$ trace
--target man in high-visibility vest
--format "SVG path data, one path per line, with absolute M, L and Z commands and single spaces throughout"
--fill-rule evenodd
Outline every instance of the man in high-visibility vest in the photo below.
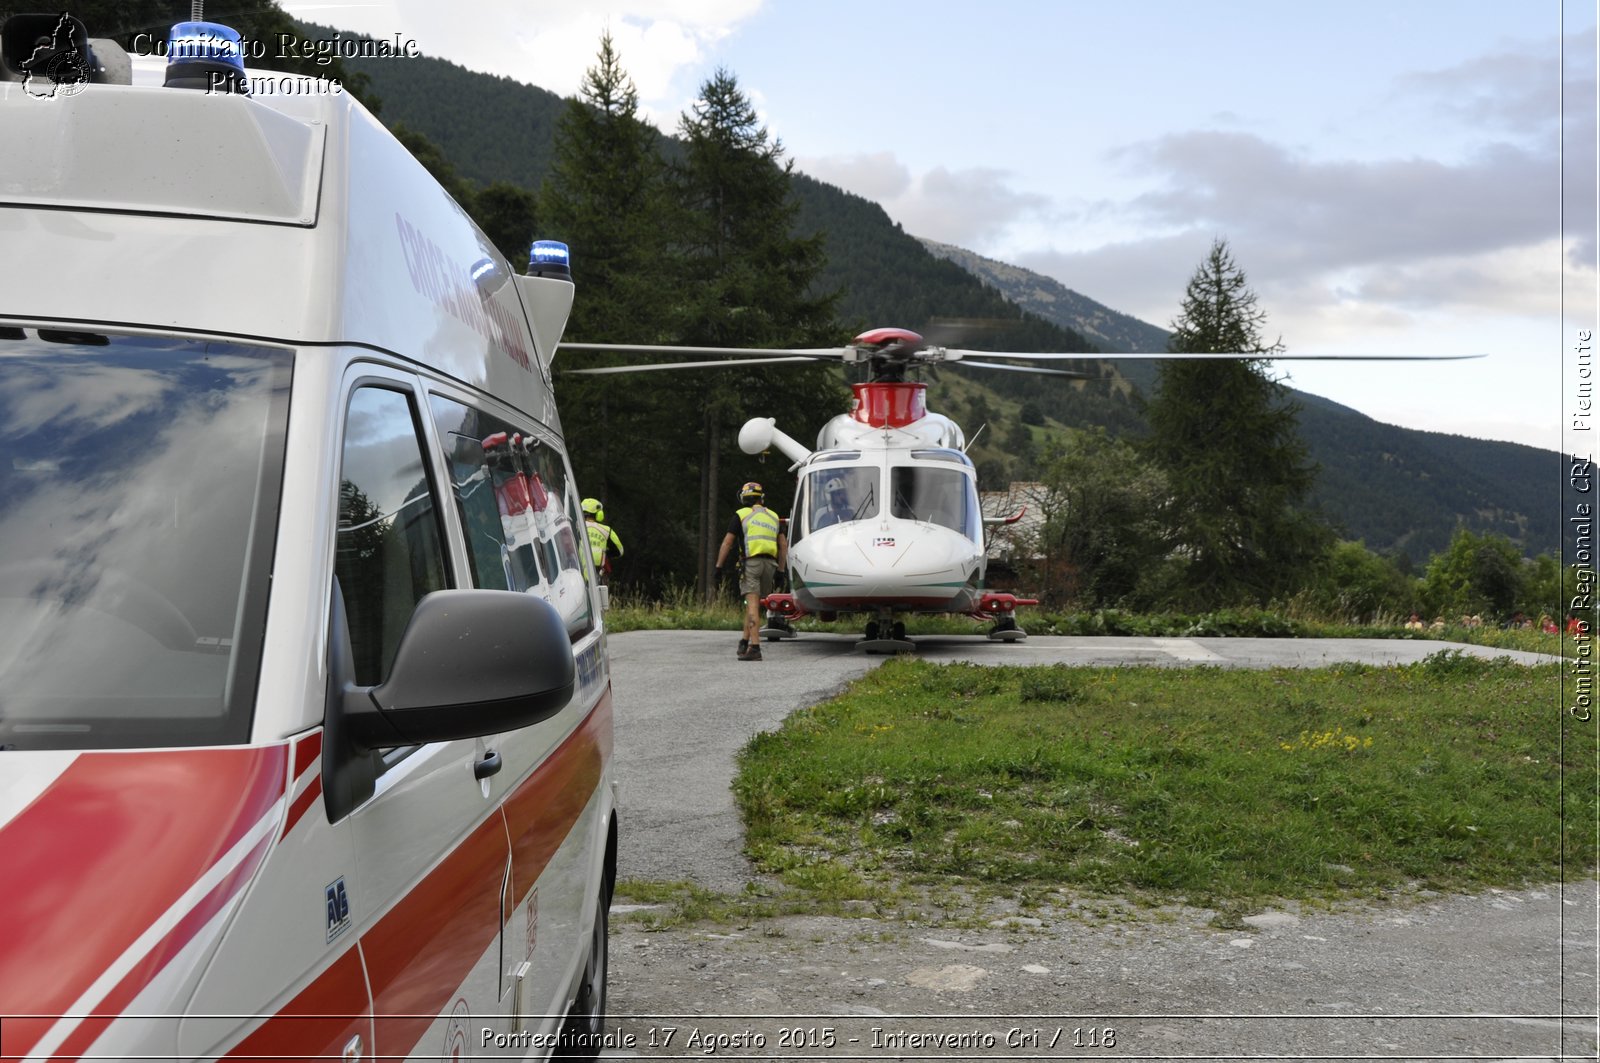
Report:
M 620 540 L 613 529 L 603 523 L 604 512 L 600 502 L 593 498 L 584 498 L 580 504 L 585 516 L 586 532 L 595 570 L 602 583 L 607 583 L 611 569 L 611 557 L 622 557 L 623 549 Z
M 737 542 L 742 563 L 739 587 L 746 604 L 742 638 L 739 643 L 738 660 L 759 662 L 762 658 L 759 636 L 759 601 L 773 591 L 777 575 L 786 562 L 787 540 L 782 531 L 778 514 L 763 505 L 764 491 L 759 483 L 749 482 L 740 487 L 739 498 L 741 504 L 721 545 L 715 567 L 719 572 Z

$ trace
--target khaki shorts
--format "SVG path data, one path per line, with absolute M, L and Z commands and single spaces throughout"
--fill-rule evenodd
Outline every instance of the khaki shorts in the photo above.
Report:
M 739 583 L 740 593 L 746 595 L 754 593 L 761 597 L 771 594 L 775 585 L 778 568 L 776 558 L 767 556 L 748 557 L 744 560 Z

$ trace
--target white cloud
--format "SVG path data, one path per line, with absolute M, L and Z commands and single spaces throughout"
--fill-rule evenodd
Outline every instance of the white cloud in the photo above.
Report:
M 969 248 L 981 248 L 1020 220 L 1049 213 L 1053 205 L 1048 197 L 1011 188 L 1011 175 L 1003 170 L 979 167 L 952 170 L 941 165 L 915 177 L 892 151 L 857 155 L 797 158 L 796 167 L 809 175 L 880 203 L 892 218 L 913 234 Z
M 1452 164 L 1417 158 L 1372 162 L 1315 162 L 1249 133 L 1193 132 L 1171 135 L 1127 149 L 1128 156 L 1143 174 L 1166 175 L 1166 187 L 1134 198 L 1125 209 L 1154 225 L 1208 225 L 1242 243 L 1252 239 L 1275 246 L 1280 267 L 1309 273 L 1356 264 L 1417 261 L 1441 255 L 1491 252 L 1543 242 L 1557 232 L 1557 175 L 1552 158 L 1504 142 L 1488 146 L 1464 163 Z
M 1592 27 L 1558 42 L 1552 40 L 1487 54 L 1447 68 L 1414 73 L 1397 78 L 1390 105 L 1404 106 L 1417 97 L 1440 118 L 1473 127 L 1489 127 L 1518 138 L 1545 134 L 1564 115 L 1557 94 L 1562 87 L 1569 105 L 1566 120 L 1592 125 L 1594 113 L 1594 57 L 1597 31 Z M 1561 85 L 1555 78 L 1555 64 L 1565 61 Z
M 682 71 L 704 61 L 711 48 L 759 10 L 763 0 L 631 0 L 621 3 L 593 0 L 530 4 L 523 0 L 474 0 L 471 18 L 463 18 L 460 9 L 428 0 L 380 0 L 345 4 L 290 0 L 281 5 L 295 16 L 375 36 L 416 39 L 424 54 L 540 86 L 562 95 L 576 94 L 585 71 L 594 63 L 602 33 L 609 29 L 626 71 L 633 78 L 643 100 L 655 103 L 654 113 L 675 115 L 659 105 L 676 93 L 675 80 Z
M 1565 41 L 1566 112 L 1557 107 L 1557 41 L 1511 46 L 1456 66 L 1399 77 L 1387 104 L 1464 136 L 1449 156 L 1330 160 L 1241 130 L 1196 130 L 1152 138 L 1119 149 L 1111 156 L 1146 190 L 1116 202 L 1097 202 L 1086 219 L 1100 232 L 1120 220 L 1122 233 L 1097 247 L 1017 253 L 1009 257 L 1128 312 L 1162 324 L 1175 312 L 1184 283 L 1213 236 L 1225 237 L 1262 298 L 1293 306 L 1307 320 L 1360 307 L 1366 324 L 1397 328 L 1432 310 L 1475 319 L 1495 315 L 1553 315 L 1561 298 L 1563 265 L 1555 240 L 1566 232 L 1569 299 L 1573 273 L 1593 284 L 1596 259 L 1594 161 L 1596 152 L 1594 29 Z M 1557 160 L 1563 148 L 1568 162 L 1564 185 Z
M 816 157 L 796 157 L 796 168 L 811 176 L 881 204 L 898 198 L 910 192 L 913 183 L 908 167 L 897 159 L 891 151 L 844 156 Z

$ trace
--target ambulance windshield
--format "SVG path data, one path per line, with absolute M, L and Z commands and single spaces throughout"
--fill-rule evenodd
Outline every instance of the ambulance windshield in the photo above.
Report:
M 239 743 L 249 738 L 283 454 L 291 353 L 287 350 L 164 336 L 134 336 L 0 327 L 0 749 L 87 749 Z

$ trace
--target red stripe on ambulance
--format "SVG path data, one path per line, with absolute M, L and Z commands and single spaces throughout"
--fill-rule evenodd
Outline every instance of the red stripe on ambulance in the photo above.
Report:
M 361 938 L 372 990 L 377 1056 L 407 1056 L 450 1002 L 480 957 L 493 945 L 498 932 L 499 886 L 504 869 L 506 824 L 499 814 L 488 819 Z M 520 903 L 557 847 L 543 845 L 544 837 L 565 838 L 592 797 L 611 746 L 611 707 L 609 689 L 584 721 L 507 799 L 502 809 L 514 824 L 522 816 L 540 822 L 538 831 L 513 829 L 513 885 Z M 518 836 L 532 833 L 534 837 L 517 858 Z
M 82 1021 L 50 1056 L 52 1063 L 66 1063 L 77 1060 L 89 1050 L 100 1035 L 175 956 L 194 939 L 204 925 L 233 900 L 249 881 L 272 844 L 271 836 L 261 840 L 248 856 L 185 915 L 94 1009 L 94 1014 Z
M 372 1044 L 366 980 L 359 949 L 350 947 L 294 997 L 281 1010 L 229 1052 L 227 1058 L 240 1060 L 344 1058 L 344 1049 L 355 1037 L 363 1047 Z M 361 1059 L 372 1059 L 370 1052 L 362 1051 Z
M 268 812 L 285 791 L 287 746 L 83 753 L 37 800 L 0 830 L 0 851 L 5 854 L 6 874 L 0 877 L 0 910 L 8 915 L 7 948 L 0 951 L 0 999 L 11 1014 L 48 1016 L 65 1014 L 117 960 Z M 55 1023 L 51 1018 L 7 1020 L 0 1056 L 24 1056 Z M 39 978 L 39 965 L 48 959 L 50 969 L 67 977 Z
M 499 887 L 506 853 L 507 815 L 521 826 L 512 828 L 514 890 L 519 904 L 594 795 L 613 745 L 611 694 L 607 688 L 582 724 L 453 851 L 361 936 L 358 949 L 352 949 L 228 1053 L 228 1059 L 336 1057 L 353 1036 L 364 1035 L 365 996 L 357 1002 L 352 983 L 371 984 L 374 1018 L 371 1058 L 407 1057 L 448 1006 L 482 955 L 493 946 L 498 932 Z

